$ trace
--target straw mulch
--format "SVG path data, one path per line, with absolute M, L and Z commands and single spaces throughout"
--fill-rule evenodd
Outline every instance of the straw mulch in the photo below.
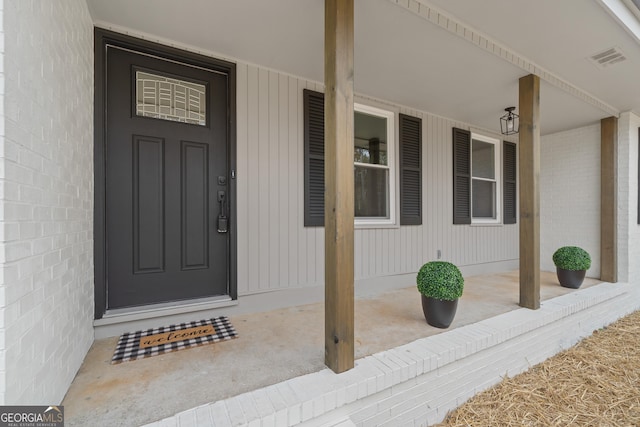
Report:
M 593 334 L 576 345 L 517 376 L 506 379 L 492 388 L 479 394 L 450 414 L 440 426 L 640 426 L 640 310 Z

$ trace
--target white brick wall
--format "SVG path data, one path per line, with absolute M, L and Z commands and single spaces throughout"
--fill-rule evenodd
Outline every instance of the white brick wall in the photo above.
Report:
M 586 275 L 590 277 L 600 277 L 600 269 L 600 124 L 580 128 L 541 137 L 541 155 L 540 188 L 541 210 L 541 269 L 548 271 L 556 271 L 551 257 L 557 248 L 568 245 L 579 246 L 590 253 L 592 260 L 591 268 Z
M 618 261 L 619 281 L 633 281 L 638 284 L 640 272 L 640 226 L 638 222 L 638 136 L 640 125 L 640 117 L 632 113 L 628 112 L 620 115 L 618 126 L 618 135 L 619 139 L 618 150 L 618 183 L 619 187 L 618 208 Z
M 3 121 L 0 160 L 0 272 L 0 355 L 0 404 L 51 404 L 60 402 L 93 340 L 93 79 L 93 26 L 85 0 L 43 1 L 3 0 L 4 72 Z

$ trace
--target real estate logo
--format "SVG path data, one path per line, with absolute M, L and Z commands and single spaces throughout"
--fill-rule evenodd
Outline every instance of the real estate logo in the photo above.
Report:
M 0 406 L 0 427 L 64 427 L 64 406 Z

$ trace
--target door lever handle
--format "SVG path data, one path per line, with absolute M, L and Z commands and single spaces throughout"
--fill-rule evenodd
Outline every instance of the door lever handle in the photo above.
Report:
M 228 219 L 225 213 L 225 205 L 226 195 L 225 191 L 220 190 L 217 194 L 217 198 L 220 206 L 219 214 L 217 220 L 217 229 L 218 233 L 228 233 Z

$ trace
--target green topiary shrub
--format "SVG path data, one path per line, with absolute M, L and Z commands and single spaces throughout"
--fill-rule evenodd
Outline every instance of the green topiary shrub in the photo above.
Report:
M 577 271 L 590 269 L 591 263 L 590 254 L 581 248 L 573 246 L 566 246 L 558 249 L 553 255 L 553 261 L 556 267 L 566 270 Z
M 443 261 L 432 261 L 423 265 L 419 271 L 417 277 L 417 288 L 422 295 L 433 298 L 443 300 L 456 300 L 462 296 L 464 284 L 464 280 L 460 271 L 454 264 Z

